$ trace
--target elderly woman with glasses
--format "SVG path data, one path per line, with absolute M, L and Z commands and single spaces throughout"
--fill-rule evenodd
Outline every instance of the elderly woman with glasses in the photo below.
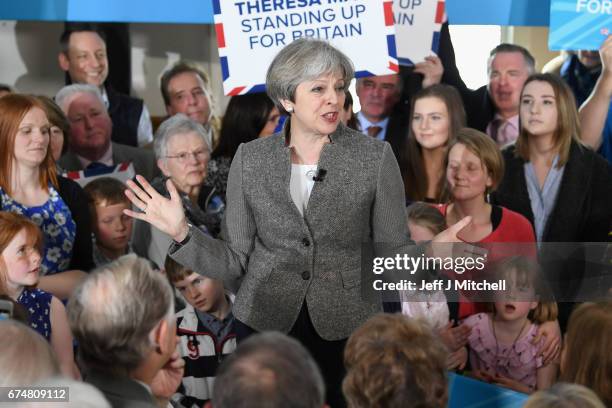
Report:
M 171 197 L 166 187 L 166 181 L 170 179 L 180 194 L 182 207 L 189 222 L 205 233 L 215 236 L 220 228 L 221 210 L 215 206 L 216 198 L 214 188 L 203 185 L 207 175 L 208 162 L 210 158 L 211 133 L 200 124 L 182 114 L 176 114 L 162 123 L 156 133 L 154 146 L 157 164 L 163 175 L 152 181 L 151 186 L 162 196 Z M 171 242 L 171 237 L 158 229 L 145 222 L 137 222 L 135 226 L 133 243 L 134 251 L 139 255 L 147 258 L 159 266 L 163 265 Z
M 343 405 L 339 386 L 343 375 L 342 352 L 347 337 L 371 316 L 383 310 L 380 293 L 364 296 L 361 291 L 371 288 L 371 272 L 362 278 L 361 268 L 362 248 L 380 255 L 374 243 L 388 243 L 387 248 L 414 256 L 422 256 L 424 248 L 412 246 L 406 227 L 403 186 L 399 168 L 389 144 L 363 135 L 339 123 L 346 91 L 355 70 L 350 60 L 327 42 L 314 39 L 300 39 L 288 45 L 276 56 L 267 72 L 267 92 L 281 112 L 289 115 L 282 132 L 240 145 L 232 162 L 227 185 L 227 206 L 220 239 L 214 239 L 191 226 L 181 204 L 180 196 L 172 183 L 168 183 L 170 199 L 162 197 L 140 176 L 141 188 L 131 181 L 126 194 L 141 212 L 125 211 L 129 215 L 153 224 L 173 238 L 174 242 L 169 252 L 174 259 L 203 275 L 224 280 L 240 278 L 242 282 L 233 309 L 239 338 L 255 331 L 275 330 L 285 332 L 297 338 L 310 350 L 322 369 L 328 386 L 328 401 L 334 407 Z M 436 237 L 433 241 L 450 242 L 457 241 L 456 232 L 469 223 L 468 218 Z

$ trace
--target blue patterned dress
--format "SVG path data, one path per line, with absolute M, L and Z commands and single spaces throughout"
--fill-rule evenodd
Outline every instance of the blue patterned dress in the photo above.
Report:
M 49 293 L 39 289 L 29 289 L 25 288 L 17 299 L 17 303 L 21 304 L 27 311 L 29 316 L 29 321 L 30 327 L 39 333 L 49 341 L 51 337 L 51 332 L 50 311 L 52 295 Z
M 76 225 L 73 219 L 70 210 L 55 188 L 49 183 L 49 198 L 46 203 L 40 206 L 27 207 L 13 199 L 0 187 L 1 210 L 21 214 L 31 219 L 43 231 L 44 243 L 43 257 L 41 265 L 41 275 L 50 275 L 68 269 L 71 260 L 76 232 Z

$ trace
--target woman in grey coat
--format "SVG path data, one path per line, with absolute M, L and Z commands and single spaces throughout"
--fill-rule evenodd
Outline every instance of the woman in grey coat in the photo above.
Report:
M 278 330 L 297 337 L 307 346 L 321 366 L 328 385 L 328 397 L 333 406 L 341 405 L 342 351 L 347 337 L 371 316 L 383 310 L 380 296 L 362 297 L 362 286 L 371 288 L 372 273 L 361 275 L 361 248 L 373 248 L 373 243 L 385 243 L 395 251 L 420 256 L 424 249 L 412 245 L 406 228 L 403 185 L 398 166 L 389 144 L 366 136 L 339 124 L 339 114 L 344 102 L 345 92 L 354 74 L 351 60 L 323 40 L 301 39 L 288 45 L 276 56 L 267 73 L 267 92 L 282 112 L 289 115 L 283 131 L 268 138 L 255 140 L 240 146 L 232 162 L 228 182 L 226 211 L 220 239 L 213 239 L 188 225 L 176 189 L 169 183 L 170 200 L 158 195 L 143 178 L 138 177 L 143 189 L 130 182 L 127 195 L 141 212 L 126 211 L 129 215 L 151 223 L 175 239 L 168 252 L 175 260 L 206 276 L 226 280 L 242 279 L 234 306 L 234 317 L 249 331 Z M 457 232 L 471 220 L 465 219 L 433 239 L 440 242 L 455 242 Z

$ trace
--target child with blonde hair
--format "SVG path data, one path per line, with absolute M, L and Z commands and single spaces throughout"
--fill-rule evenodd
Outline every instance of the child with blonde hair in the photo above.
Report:
M 0 287 L 12 299 L 23 306 L 29 312 L 29 325 L 37 332 L 47 339 L 55 353 L 63 374 L 75 378 L 79 378 L 80 374 L 74 362 L 73 341 L 67 319 L 66 311 L 63 304 L 57 298 L 46 292 L 36 288 L 39 279 L 41 264 L 42 235 L 38 227 L 32 221 L 18 214 L 7 212 L 0 212 Z
M 540 345 L 533 342 L 540 324 L 557 319 L 557 306 L 555 302 L 543 297 L 546 293 L 543 285 L 538 276 L 539 268 L 535 262 L 525 257 L 516 256 L 501 260 L 497 268 L 497 279 L 505 280 L 507 291 L 498 294 L 491 313 L 478 313 L 467 318 L 464 322 L 473 328 L 468 340 L 470 351 L 470 362 L 476 378 L 526 393 L 548 388 L 556 381 L 557 365 L 554 361 L 545 365 L 539 351 Z

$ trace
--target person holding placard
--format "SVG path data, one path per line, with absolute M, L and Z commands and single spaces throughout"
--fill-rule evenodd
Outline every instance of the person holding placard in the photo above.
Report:
M 128 215 L 149 222 L 174 239 L 168 253 L 178 262 L 205 276 L 225 280 L 241 278 L 242 283 L 236 297 L 234 312 L 239 336 L 243 338 L 256 331 L 276 330 L 288 333 L 303 342 L 321 366 L 328 385 L 328 400 L 334 407 L 343 405 L 339 387 L 343 374 L 342 353 L 347 337 L 372 315 L 382 311 L 381 296 L 362 297 L 362 286 L 369 282 L 370 274 L 362 283 L 361 267 L 362 247 L 374 249 L 374 243 L 390 243 L 393 251 L 422 256 L 425 247 L 415 247 L 409 237 L 405 221 L 404 196 L 399 168 L 388 143 L 365 137 L 353 130 L 338 124 L 346 90 L 353 76 L 353 64 L 345 55 L 324 41 L 312 39 L 300 39 L 286 46 L 274 59 L 267 72 L 267 91 L 281 112 L 289 115 L 282 131 L 272 136 L 240 145 L 232 162 L 228 183 L 226 212 L 220 239 L 213 239 L 187 223 L 177 190 L 170 181 L 167 185 L 171 199 L 163 198 L 140 176 L 141 189 L 131 181 L 126 193 L 140 212 L 126 211 Z M 470 222 L 469 217 L 434 238 L 433 242 L 459 242 L 455 234 Z
M 600 76 L 592 92 L 584 104 L 580 107 L 580 116 L 582 127 L 581 139 L 586 144 L 597 150 L 610 163 L 612 163 L 612 34 L 604 42 L 600 49 L 601 63 L 602 67 Z

